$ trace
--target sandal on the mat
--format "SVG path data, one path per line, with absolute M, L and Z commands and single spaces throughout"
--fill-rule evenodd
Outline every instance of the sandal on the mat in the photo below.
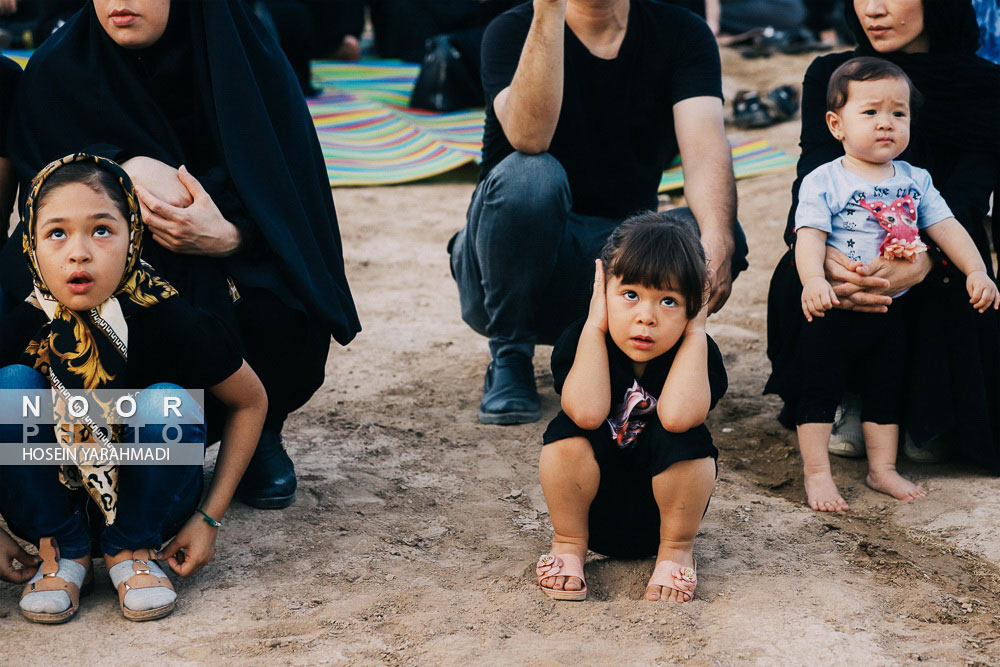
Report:
M 584 577 L 583 560 L 578 556 L 569 553 L 556 555 L 552 554 L 544 554 L 540 556 L 536 566 L 536 574 L 538 578 L 538 584 L 544 594 L 550 598 L 557 600 L 572 601 L 581 601 L 586 598 L 588 590 Z M 583 585 L 582 589 L 578 591 L 558 590 L 541 585 L 542 579 L 555 576 L 576 577 L 580 579 Z
M 788 85 L 782 85 L 770 91 L 762 102 L 768 106 L 772 116 L 778 122 L 789 120 L 798 112 L 800 105 L 800 96 L 798 91 L 794 86 Z
M 151 549 L 139 549 L 132 552 L 130 556 L 133 574 L 127 578 L 119 582 L 117 589 L 121 611 L 126 619 L 134 621 L 145 621 L 161 618 L 171 613 L 175 607 L 175 601 L 147 610 L 133 610 L 125 605 L 125 595 L 132 590 L 161 587 L 174 591 L 172 584 L 166 576 L 156 576 L 150 572 L 150 561 L 154 560 L 155 551 Z
M 688 567 L 670 560 L 664 560 L 657 563 L 647 586 L 659 586 L 669 588 L 681 592 L 685 598 L 682 602 L 689 602 L 694 596 L 694 592 L 697 585 L 697 576 L 696 572 L 697 564 L 696 559 L 693 567 Z M 664 596 L 661 591 L 661 601 Z
M 741 90 L 736 95 L 733 101 L 733 123 L 742 129 L 757 129 L 767 127 L 774 124 L 775 120 L 757 92 L 749 90 Z
M 40 567 L 41 578 L 26 585 L 21 595 L 21 599 L 33 593 L 63 591 L 68 595 L 70 602 L 70 607 L 60 612 L 55 613 L 28 611 L 21 607 L 21 613 L 28 619 L 34 622 L 46 624 L 56 624 L 63 623 L 71 619 L 78 612 L 80 595 L 88 592 L 92 583 L 92 569 L 88 570 L 80 587 L 72 581 L 68 581 L 59 576 L 60 551 L 56 539 L 52 537 L 44 537 L 40 539 L 39 550 L 39 555 L 42 560 Z

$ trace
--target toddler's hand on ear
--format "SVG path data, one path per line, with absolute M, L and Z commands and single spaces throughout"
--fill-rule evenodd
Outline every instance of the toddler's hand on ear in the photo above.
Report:
M 985 271 L 972 271 L 967 277 L 967 288 L 970 298 L 970 303 L 978 312 L 982 313 L 992 306 L 995 311 L 1000 305 L 1000 293 L 997 286 Z
M 830 284 L 821 276 L 816 276 L 806 280 L 803 286 L 801 301 L 802 310 L 808 322 L 812 322 L 814 317 L 824 317 L 826 311 L 839 304 L 839 300 Z
M 588 316 L 587 324 L 596 328 L 604 333 L 608 333 L 607 308 L 607 301 L 605 283 L 605 275 L 604 268 L 600 259 L 595 260 L 595 274 L 593 290 Z

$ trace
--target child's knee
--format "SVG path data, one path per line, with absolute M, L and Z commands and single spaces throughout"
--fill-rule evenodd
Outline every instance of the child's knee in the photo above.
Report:
M 50 386 L 48 382 L 44 376 L 36 370 L 28 366 L 21 364 L 12 364 L 0 368 L 0 388 L 11 389 L 44 389 Z
M 563 465 L 577 463 L 583 461 L 596 461 L 590 441 L 583 437 L 572 437 L 545 444 L 542 449 L 541 458 L 541 465 L 551 462 Z

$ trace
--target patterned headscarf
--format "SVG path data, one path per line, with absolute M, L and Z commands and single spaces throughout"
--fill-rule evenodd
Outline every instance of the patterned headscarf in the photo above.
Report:
M 63 448 L 74 450 L 110 444 L 114 435 L 72 421 L 68 416 L 61 390 L 126 388 L 125 379 L 128 345 L 128 318 L 139 310 L 151 307 L 177 294 L 176 290 L 141 260 L 143 225 L 136 193 L 129 177 L 119 165 L 108 159 L 78 152 L 50 163 L 33 179 L 22 217 L 25 224 L 23 250 L 33 279 L 34 289 L 28 301 L 45 312 L 49 320 L 35 335 L 23 354 L 21 362 L 37 370 L 48 378 L 56 396 L 56 436 Z M 118 287 L 106 301 L 86 312 L 72 311 L 54 297 L 44 282 L 36 255 L 37 212 L 38 196 L 46 180 L 59 168 L 75 162 L 92 162 L 113 174 L 124 191 L 128 207 L 129 245 L 125 269 Z M 59 473 L 60 481 L 69 488 L 85 488 L 101 509 L 107 524 L 111 525 L 116 518 L 118 465 L 108 461 L 87 462 L 74 465 L 61 465 Z M 107 424 L 113 423 L 110 406 L 103 406 Z

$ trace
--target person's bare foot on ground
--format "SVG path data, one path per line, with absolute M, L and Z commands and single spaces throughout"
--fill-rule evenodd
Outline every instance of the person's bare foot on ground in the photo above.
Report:
M 544 587 L 556 590 L 579 591 L 583 589 L 583 583 L 579 577 L 571 576 L 552 576 L 542 578 L 539 583 Z M 554 555 L 571 554 L 578 556 L 584 562 L 588 547 L 573 543 L 553 540 L 551 548 L 549 552 Z
M 813 510 L 829 512 L 838 511 L 845 511 L 851 509 L 841 495 L 829 469 L 812 472 L 806 471 L 804 475 L 805 488 L 807 495 L 808 504 Z
M 902 501 L 910 501 L 925 497 L 928 492 L 921 486 L 904 478 L 893 468 L 881 470 L 871 470 L 866 477 L 866 484 L 874 490 L 891 496 Z
M 684 592 L 665 586 L 647 585 L 644 596 L 645 600 L 652 601 L 674 602 L 680 604 L 690 601 L 693 597 L 693 592 Z M 661 542 L 656 559 L 657 563 L 666 560 L 671 560 L 685 567 L 694 568 L 693 545 L 685 549 L 680 549 L 668 544 Z
M 350 61 L 356 61 L 360 59 L 361 51 L 359 40 L 354 35 L 346 35 L 338 48 L 335 52 L 333 56 L 335 60 Z

